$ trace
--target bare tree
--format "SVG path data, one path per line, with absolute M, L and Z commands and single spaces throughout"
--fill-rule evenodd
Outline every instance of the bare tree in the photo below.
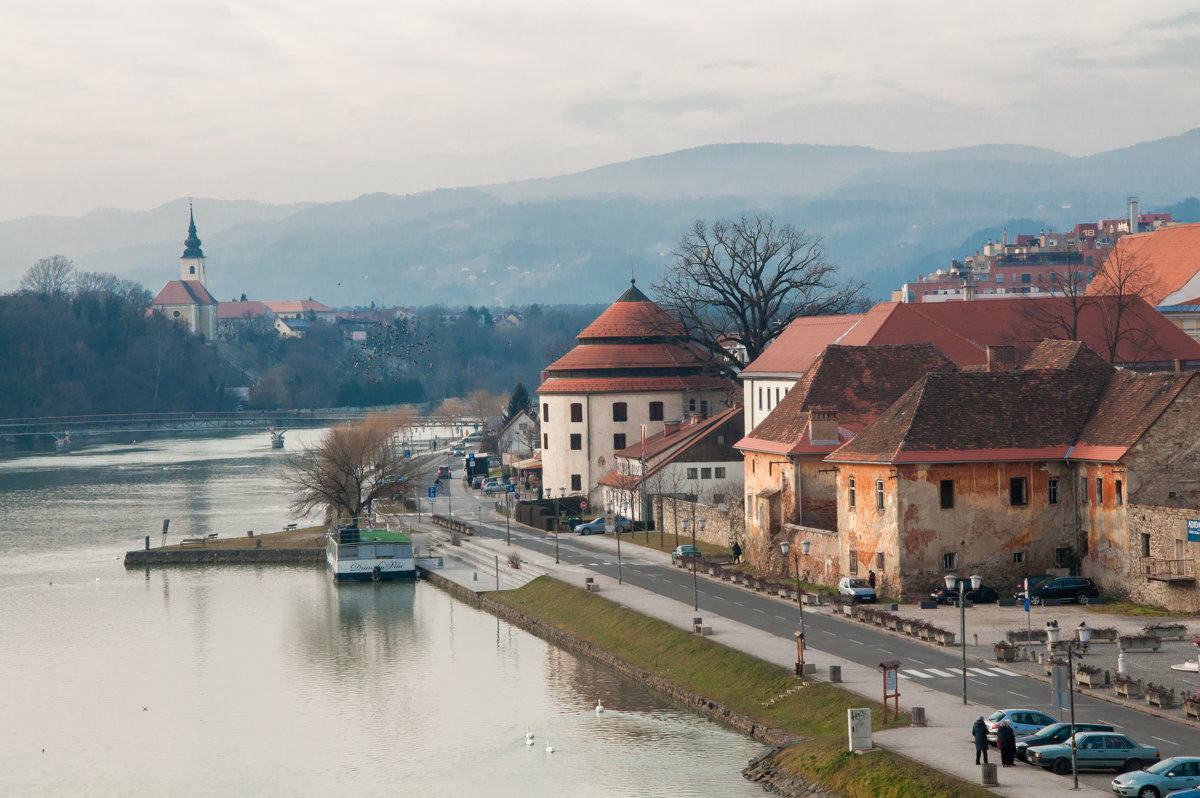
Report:
M 60 254 L 37 260 L 21 279 L 19 289 L 24 292 L 45 296 L 60 296 L 68 294 L 72 289 L 75 278 L 75 267 L 71 260 Z
M 361 422 L 336 426 L 327 430 L 317 444 L 291 455 L 286 460 L 282 478 L 295 494 L 290 508 L 301 515 L 315 509 L 330 508 L 335 518 L 355 524 L 374 499 L 387 495 L 397 481 L 416 478 L 419 467 L 405 457 L 392 440 L 398 426 L 405 418 L 389 413 L 369 416 Z
M 845 313 L 865 306 L 867 299 L 865 282 L 853 280 L 842 283 L 836 280 L 837 267 L 828 262 L 820 235 L 811 235 L 788 224 L 778 225 L 770 216 L 743 216 L 737 220 L 717 220 L 709 226 L 699 219 L 674 250 L 675 262 L 653 287 L 660 305 L 681 324 L 689 338 L 713 352 L 725 353 L 728 372 L 739 370 L 764 351 L 767 345 L 797 317 Z
M 1107 359 L 1111 362 L 1117 362 L 1118 351 L 1124 343 L 1136 350 L 1153 342 L 1139 315 L 1134 310 L 1134 306 L 1148 301 L 1152 306 L 1157 286 L 1156 275 L 1152 267 L 1144 260 L 1118 244 L 1108 256 L 1093 280 L 1088 293 L 1097 297 L 1096 307 L 1102 318 L 1102 326 Z
M 469 416 L 478 426 L 480 432 L 485 434 L 491 421 L 504 411 L 508 398 L 499 394 L 492 394 L 485 390 L 476 390 L 469 395 L 466 402 Z
M 1077 244 L 1068 243 L 1064 238 L 1060 248 L 1065 264 L 1050 274 L 1049 293 L 1056 297 L 1063 298 L 1061 302 L 1045 303 L 1036 301 L 1026 302 L 1024 315 L 1030 324 L 1045 337 L 1069 340 L 1080 340 L 1080 322 L 1085 310 L 1094 301 L 1087 293 L 1089 280 L 1083 267 L 1083 256 L 1079 253 Z

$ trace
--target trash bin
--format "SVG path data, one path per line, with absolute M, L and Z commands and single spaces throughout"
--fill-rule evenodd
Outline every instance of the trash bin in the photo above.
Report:
M 998 786 L 998 780 L 996 767 L 996 763 L 985 763 L 981 765 L 981 774 L 982 778 L 981 782 L 983 786 Z

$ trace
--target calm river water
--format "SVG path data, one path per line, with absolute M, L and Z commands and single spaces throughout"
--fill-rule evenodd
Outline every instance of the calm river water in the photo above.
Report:
M 427 584 L 334 585 L 319 567 L 227 567 L 124 570 L 121 557 L 149 534 L 157 546 L 163 518 L 171 518 L 169 541 L 216 531 L 223 535 L 273 531 L 292 521 L 278 476 L 279 455 L 261 435 L 159 440 L 76 449 L 71 455 L 13 455 L 0 462 L 0 794 L 28 796 L 428 795 L 433 796 L 762 796 L 761 789 L 741 779 L 740 770 L 760 748 L 608 672 L 454 600 Z M 320 432 L 293 429 L 287 439 L 292 450 Z M 535 732 L 536 745 L 523 745 L 527 727 Z M 608 708 L 602 716 L 592 712 L 597 698 Z

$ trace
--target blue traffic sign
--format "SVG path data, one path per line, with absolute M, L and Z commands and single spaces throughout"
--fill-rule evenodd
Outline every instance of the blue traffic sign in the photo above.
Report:
M 1024 611 L 1029 614 L 1030 611 L 1030 601 L 1028 597 L 1024 598 Z
M 437 492 L 437 488 L 433 486 L 428 488 L 428 494 L 429 498 L 436 498 Z
M 516 489 L 515 485 L 508 484 L 510 485 L 506 485 L 506 491 L 509 493 L 514 493 Z

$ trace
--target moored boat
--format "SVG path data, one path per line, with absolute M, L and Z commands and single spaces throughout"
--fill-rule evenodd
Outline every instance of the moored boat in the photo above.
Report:
M 71 445 L 70 432 L 68 430 L 63 432 L 62 436 L 58 436 L 54 435 L 56 452 L 61 453 L 66 453 L 70 451 Z
M 375 581 L 416 578 L 417 572 L 412 543 L 406 534 L 398 530 L 349 527 L 339 527 L 329 531 L 326 552 L 327 567 L 334 581 L 367 580 Z
M 269 431 L 272 448 L 282 449 L 284 446 L 284 433 L 288 430 L 277 430 L 272 426 L 267 428 Z

